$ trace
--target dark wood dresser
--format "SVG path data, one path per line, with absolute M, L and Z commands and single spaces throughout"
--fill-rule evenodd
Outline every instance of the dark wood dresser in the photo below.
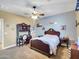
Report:
M 79 59 L 79 52 L 77 44 L 72 44 L 71 47 L 71 59 Z

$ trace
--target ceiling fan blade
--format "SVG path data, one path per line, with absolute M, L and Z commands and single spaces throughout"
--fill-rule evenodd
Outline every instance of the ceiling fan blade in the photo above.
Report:
M 43 13 L 38 15 L 43 16 L 46 14 Z

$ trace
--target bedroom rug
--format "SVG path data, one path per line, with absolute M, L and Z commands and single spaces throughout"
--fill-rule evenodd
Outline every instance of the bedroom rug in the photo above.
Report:
M 69 56 L 69 50 L 65 47 L 60 47 L 58 50 L 58 52 L 56 56 L 52 56 L 49 58 L 46 56 L 34 50 L 30 49 L 29 45 L 26 45 L 22 47 L 17 47 L 11 48 L 4 50 L 0 51 L 0 59 L 70 59 Z

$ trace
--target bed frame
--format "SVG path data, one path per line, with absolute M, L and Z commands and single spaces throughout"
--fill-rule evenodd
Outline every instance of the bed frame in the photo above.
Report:
M 48 56 L 49 57 L 53 54 L 48 53 L 50 52 L 49 45 L 42 42 L 43 41 L 37 40 L 31 40 L 30 44 L 31 42 L 30 46 L 31 44 L 30 48 L 40 52 Z M 56 36 L 60 37 L 60 32 L 56 31 L 52 29 L 47 30 L 49 31 L 45 31 L 45 34 L 58 35 Z

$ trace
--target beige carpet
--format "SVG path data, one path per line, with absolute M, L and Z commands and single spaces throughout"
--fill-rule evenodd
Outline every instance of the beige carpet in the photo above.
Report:
M 0 51 L 0 59 L 70 59 L 68 53 L 68 49 L 65 47 L 60 47 L 56 56 L 53 56 L 49 58 L 46 56 L 36 51 L 29 48 L 29 45 L 21 47 L 17 47 L 11 48 L 6 50 Z

